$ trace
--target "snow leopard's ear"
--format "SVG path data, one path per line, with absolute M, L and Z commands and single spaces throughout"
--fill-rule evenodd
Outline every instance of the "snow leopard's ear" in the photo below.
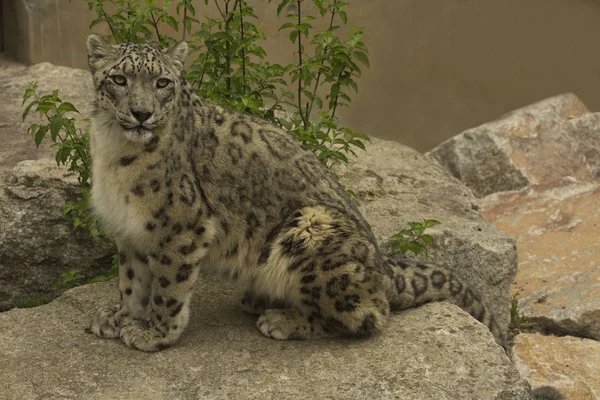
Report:
M 188 50 L 188 45 L 185 41 L 181 41 L 172 45 L 164 51 L 167 56 L 171 58 L 176 68 L 180 71 L 182 71 Z
M 106 58 L 114 53 L 114 46 L 109 43 L 104 37 L 94 34 L 88 36 L 87 41 L 88 59 L 88 63 L 90 67 L 91 72 L 93 73 L 104 63 Z

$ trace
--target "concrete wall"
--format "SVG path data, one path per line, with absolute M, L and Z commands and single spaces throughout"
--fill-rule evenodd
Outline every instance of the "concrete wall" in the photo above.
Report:
M 397 140 L 423 151 L 465 129 L 497 117 L 513 109 L 545 97 L 568 91 L 576 93 L 592 109 L 600 109 L 600 54 L 597 50 L 600 37 L 600 2 L 593 0 L 353 0 L 349 13 L 352 24 L 368 27 L 366 40 L 371 54 L 371 69 L 365 71 L 359 83 L 360 94 L 356 96 L 351 109 L 342 111 L 339 116 L 350 126 L 375 136 Z M 82 0 L 3 0 L 5 53 L 26 63 L 48 62 L 82 68 L 87 68 L 84 42 L 93 14 Z M 275 18 L 274 5 L 261 0 L 252 0 L 258 7 L 258 15 L 269 38 L 265 46 L 274 61 L 284 61 L 289 51 L 285 36 L 276 32 L 281 21 Z M 197 0 L 195 5 L 200 14 L 205 10 L 204 0 Z M 106 27 L 97 26 L 95 32 L 106 33 Z

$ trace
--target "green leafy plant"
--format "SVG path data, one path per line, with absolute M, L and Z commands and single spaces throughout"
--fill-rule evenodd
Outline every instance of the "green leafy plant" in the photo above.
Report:
M 83 277 L 77 269 L 73 268 L 65 272 L 60 275 L 60 280 L 52 285 L 52 288 L 61 289 L 65 290 L 80 285 L 83 279 Z
M 44 140 L 49 138 L 56 149 L 55 159 L 58 165 L 64 165 L 71 171 L 77 174 L 79 187 L 81 191 L 81 197 L 76 201 L 67 203 L 63 211 L 65 215 L 69 215 L 72 219 L 74 228 L 82 228 L 88 231 L 93 238 L 97 239 L 102 235 L 97 222 L 90 210 L 91 162 L 89 147 L 89 133 L 76 126 L 76 121 L 73 115 L 80 113 L 72 103 L 61 100 L 58 90 L 54 90 L 51 94 L 39 95 L 37 82 L 33 82 L 26 88 L 23 98 L 23 105 L 27 104 L 22 114 L 22 119 L 25 120 L 32 110 L 39 113 L 42 123 L 32 123 L 26 131 L 33 136 L 36 146 L 40 146 Z
M 103 282 L 107 281 L 114 278 L 118 276 L 119 262 L 119 256 L 115 253 L 112 258 L 111 265 L 109 269 L 105 273 L 91 278 L 85 281 L 86 284 L 90 283 Z
M 525 316 L 523 312 L 519 308 L 518 300 L 516 294 L 511 298 L 510 313 L 510 324 L 512 328 L 521 329 L 527 329 L 535 326 L 535 322 L 530 320 L 529 318 Z
M 37 148 L 48 138 L 56 150 L 55 159 L 58 165 L 65 165 L 68 170 L 77 174 L 80 197 L 76 200 L 65 205 L 62 213 L 71 217 L 74 229 L 84 229 L 96 240 L 103 236 L 97 220 L 91 212 L 90 201 L 91 175 L 91 162 L 89 146 L 89 132 L 76 126 L 77 120 L 72 116 L 80 113 L 72 103 L 64 101 L 60 98 L 58 90 L 54 90 L 51 94 L 39 95 L 37 82 L 33 82 L 25 90 L 22 104 L 26 105 L 22 115 L 24 121 L 32 111 L 38 113 L 42 122 L 30 124 L 27 132 L 33 136 Z M 51 286 L 52 288 L 65 290 L 78 285 L 83 281 L 83 277 L 77 269 L 73 268 L 60 275 L 60 280 Z
M 349 25 L 346 9 L 350 2 L 338 0 L 310 0 L 311 7 L 305 7 L 305 0 L 277 0 L 277 14 L 287 20 L 278 30 L 287 32 L 295 61 L 285 65 L 270 63 L 261 42 L 265 40 L 254 7 L 244 0 L 215 0 L 211 2 L 219 12 L 216 18 L 206 16 L 201 21 L 196 18 L 196 10 L 190 0 L 162 0 L 86 0 L 90 9 L 96 10 L 96 18 L 89 27 L 106 22 L 111 32 L 110 39 L 116 42 L 149 42 L 163 46 L 185 39 L 189 41 L 193 61 L 186 76 L 201 97 L 212 103 L 266 119 L 283 128 L 302 142 L 305 148 L 312 150 L 329 167 L 341 162 L 347 162 L 349 154 L 355 155 L 355 149 L 364 150 L 369 137 L 363 133 L 341 126 L 336 115 L 339 109 L 347 106 L 352 102 L 351 94 L 359 91 L 355 80 L 361 75 L 361 66 L 369 66 L 368 50 L 363 40 L 364 30 Z M 312 24 L 320 18 L 325 20 L 327 28 L 322 31 L 315 31 Z M 181 37 L 175 38 L 164 32 L 165 25 L 179 33 Z M 176 17 L 169 13 L 174 8 Z M 282 16 L 287 9 L 293 10 Z
M 405 254 L 408 250 L 416 255 L 423 254 L 427 257 L 428 255 L 428 248 L 434 248 L 434 241 L 433 237 L 425 232 L 425 230 L 439 224 L 439 221 L 431 219 L 424 219 L 423 222 L 408 222 L 409 229 L 402 229 L 391 237 L 391 248 L 393 254 L 399 252 Z

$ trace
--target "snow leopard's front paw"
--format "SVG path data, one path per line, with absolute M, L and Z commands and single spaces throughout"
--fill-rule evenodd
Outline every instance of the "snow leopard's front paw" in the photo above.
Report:
M 97 310 L 96 314 L 90 325 L 86 330 L 87 332 L 92 333 L 101 338 L 118 338 L 121 330 L 126 324 L 130 322 L 131 318 L 128 312 L 122 310 L 118 307 L 104 307 Z
M 120 338 L 128 347 L 147 352 L 156 352 L 167 348 L 171 346 L 176 342 L 180 335 L 172 331 L 168 332 L 163 332 L 151 323 L 146 321 L 136 320 L 127 326 L 121 329 L 120 334 Z

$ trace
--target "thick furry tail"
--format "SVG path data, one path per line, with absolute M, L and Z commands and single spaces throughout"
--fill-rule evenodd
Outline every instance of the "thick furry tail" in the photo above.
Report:
M 466 285 L 446 269 L 426 263 L 418 263 L 410 264 L 388 258 L 387 262 L 389 275 L 395 283 L 395 288 L 388 296 L 392 310 L 400 310 L 415 307 L 430 302 L 447 300 L 459 306 L 488 327 L 499 344 L 506 348 L 506 341 L 503 333 L 491 312 L 479 297 Z

